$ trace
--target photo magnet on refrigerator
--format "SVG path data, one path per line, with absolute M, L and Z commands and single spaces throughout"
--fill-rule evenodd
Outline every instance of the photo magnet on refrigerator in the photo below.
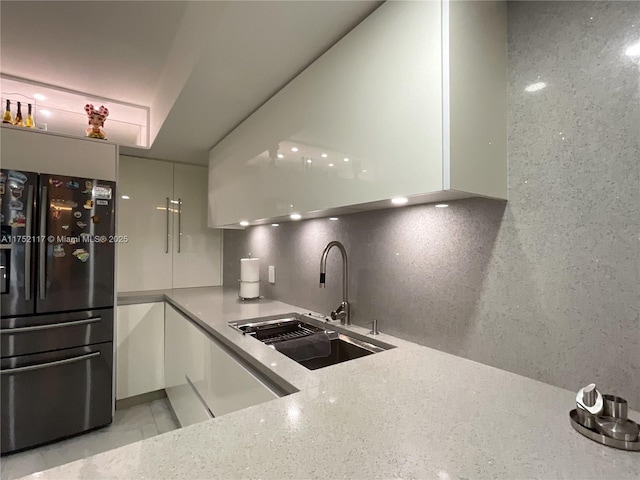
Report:
M 101 199 L 110 200 L 112 197 L 112 188 L 109 186 L 104 186 L 96 185 L 93 190 L 94 196 L 97 199 Z
M 10 171 L 8 175 L 8 180 L 10 181 L 12 180 L 20 183 L 21 184 L 25 184 L 27 181 L 27 176 L 21 172 L 17 171 Z
M 16 199 L 20 199 L 23 195 L 24 185 L 17 185 L 13 184 L 15 185 L 10 185 L 11 194 L 12 198 Z
M 65 257 L 66 256 L 66 252 L 64 250 L 64 245 L 60 244 L 58 244 L 53 246 L 53 256 L 57 258 Z
M 10 223 L 10 226 L 14 228 L 24 228 L 26 225 L 26 219 L 25 215 L 21 212 L 16 212 L 12 219 Z
M 74 250 L 73 255 L 82 262 L 84 263 L 88 260 L 89 256 L 89 253 L 84 249 L 78 249 Z

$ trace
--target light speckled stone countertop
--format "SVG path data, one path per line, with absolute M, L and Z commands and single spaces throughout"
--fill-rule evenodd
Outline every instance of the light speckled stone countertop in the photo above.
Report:
M 271 300 L 239 303 L 236 291 L 219 288 L 201 288 L 156 292 L 262 371 L 267 368 L 299 392 L 250 408 L 45 471 L 25 478 L 52 479 L 104 479 L 307 478 L 434 478 L 440 480 L 490 478 L 519 479 L 568 479 L 639 478 L 640 453 L 620 451 L 593 443 L 572 430 L 567 413 L 574 407 L 575 393 L 465 359 L 382 335 L 376 338 L 400 347 L 312 372 L 253 338 L 245 337 L 226 324 L 232 321 L 306 310 Z M 361 334 L 367 331 L 361 327 L 352 327 Z M 629 415 L 637 421 L 638 412 Z

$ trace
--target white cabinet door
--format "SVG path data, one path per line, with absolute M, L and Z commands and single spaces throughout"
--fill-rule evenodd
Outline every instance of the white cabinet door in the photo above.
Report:
M 207 227 L 207 212 L 208 190 L 207 171 L 206 167 L 180 164 L 174 164 L 174 190 L 173 194 L 174 206 L 173 288 L 181 288 L 203 286 L 217 286 L 221 284 L 222 231 Z
M 233 356 L 228 353 L 212 338 L 167 303 L 165 317 L 165 388 L 172 406 L 182 426 L 205 420 L 213 415 L 217 416 L 236 411 L 274 399 L 278 396 L 238 362 Z
M 206 167 L 170 163 L 161 161 L 121 156 L 118 187 L 120 198 L 118 204 L 118 234 L 127 237 L 127 241 L 118 245 L 118 291 L 135 291 L 221 285 L 222 231 L 207 228 L 208 183 Z
M 419 2 L 386 2 L 273 97 L 213 148 L 210 153 L 211 225 L 219 226 L 321 210 L 382 200 L 397 196 L 443 190 L 442 49 L 441 5 L 438 1 Z
M 327 215 L 333 208 L 348 213 L 347 207 L 357 206 L 355 210 L 390 207 L 388 200 L 397 196 L 411 196 L 413 204 L 480 195 L 507 199 L 506 135 L 506 2 L 441 1 L 386 2 L 231 132 L 210 151 L 209 174 L 210 202 L 209 225 L 235 227 L 242 221 L 288 220 L 289 214 Z
M 182 427 L 210 419 L 211 415 L 207 408 L 202 395 L 199 390 L 204 382 L 204 362 L 206 336 L 201 332 L 188 320 L 174 308 L 167 304 L 165 314 L 165 389 L 172 407 Z
M 220 346 L 212 338 L 208 344 L 207 354 L 206 375 L 207 379 L 205 397 L 208 406 L 214 416 L 219 416 L 236 411 L 274 399 L 277 395 L 246 369 Z
M 121 156 L 119 170 L 118 192 L 120 196 L 117 211 L 118 235 L 127 236 L 128 242 L 118 243 L 118 291 L 135 291 L 161 289 L 170 289 L 172 285 L 172 239 L 170 235 L 172 218 L 166 204 L 172 199 L 173 185 L 173 167 L 172 163 Z
M 162 389 L 165 387 L 164 380 L 164 302 L 119 306 L 117 310 L 117 324 L 116 329 L 117 343 L 116 398 L 121 399 Z

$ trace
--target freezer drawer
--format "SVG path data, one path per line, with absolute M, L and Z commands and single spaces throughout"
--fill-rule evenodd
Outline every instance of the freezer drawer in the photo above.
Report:
M 1 389 L 1 454 L 35 446 L 111 423 L 112 419 L 112 365 L 113 361 L 112 342 L 45 353 L 2 359 L 0 371 Z
M 113 341 L 113 328 L 114 318 L 113 309 L 96 309 L 87 311 L 58 314 L 30 316 L 26 317 L 4 318 L 0 319 L 0 351 L 2 358 L 11 357 L 87 345 Z

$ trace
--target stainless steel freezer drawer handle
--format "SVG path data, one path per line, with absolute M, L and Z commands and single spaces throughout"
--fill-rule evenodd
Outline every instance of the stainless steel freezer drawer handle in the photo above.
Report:
M 29 332 L 51 329 L 83 325 L 94 323 L 101 321 L 102 317 L 92 317 L 87 319 L 75 321 L 59 323 L 47 325 L 41 325 L 29 327 L 11 328 L 7 328 L 0 330 L 0 334 L 11 334 Z
M 101 352 L 95 352 L 88 354 L 70 358 L 46 363 L 21 367 L 0 370 L 0 375 L 4 375 L 15 374 L 30 371 L 73 363 L 84 360 L 87 360 L 93 357 L 99 356 Z

